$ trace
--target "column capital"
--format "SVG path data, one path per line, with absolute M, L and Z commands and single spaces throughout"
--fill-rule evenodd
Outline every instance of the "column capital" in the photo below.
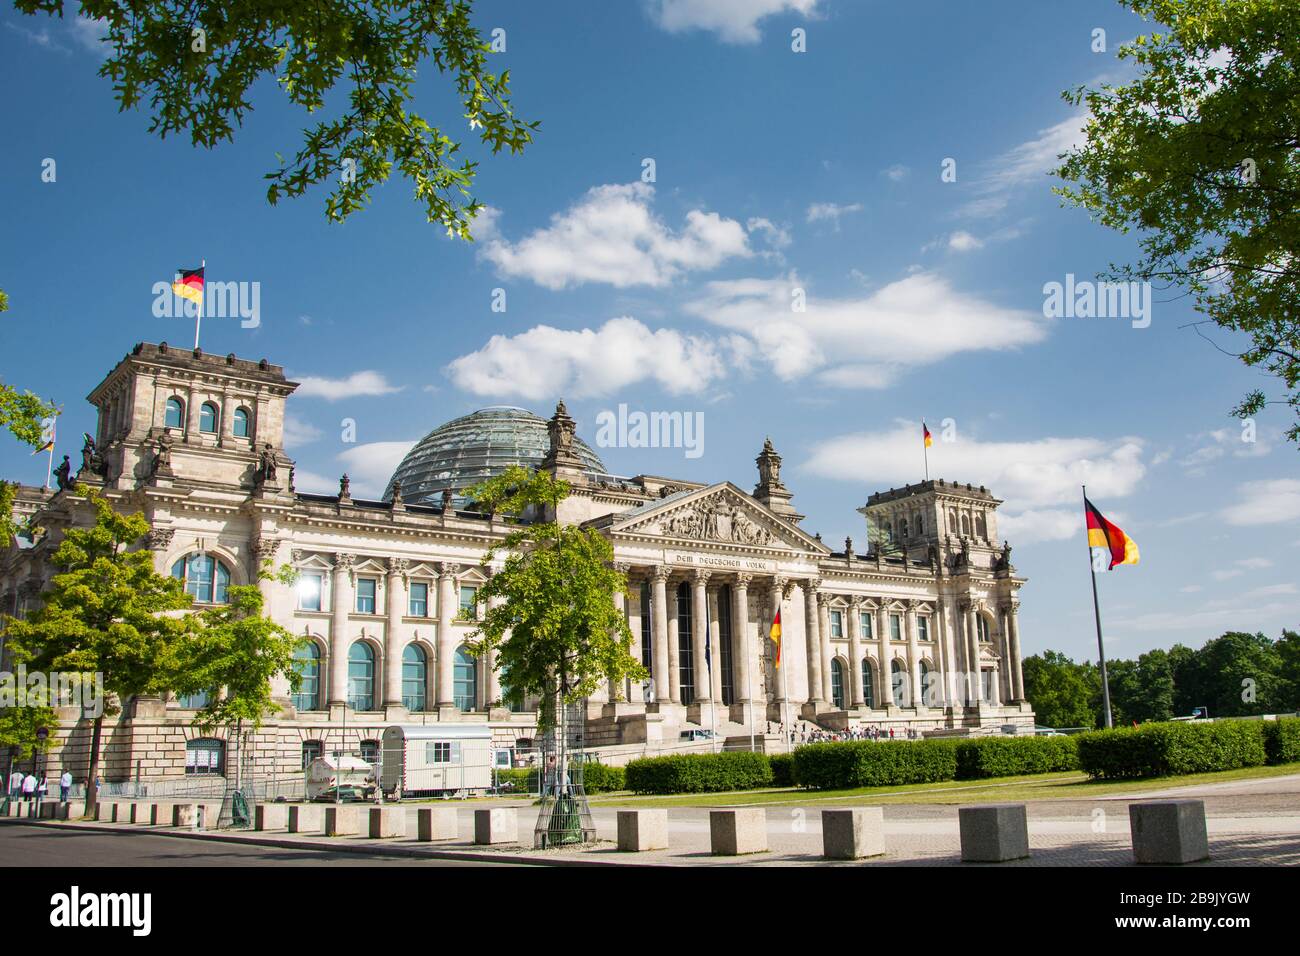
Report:
M 821 591 L 823 582 L 821 578 L 815 577 L 810 577 L 799 582 L 806 592 L 815 593 Z
M 652 566 L 651 575 L 656 582 L 663 583 L 667 581 L 671 574 L 671 570 L 668 566 L 661 564 Z
M 747 588 L 749 584 L 753 581 L 754 577 L 753 573 L 741 572 L 734 575 L 734 580 L 737 587 Z
M 350 571 L 356 562 L 357 554 L 348 552 L 335 552 L 333 569 L 337 572 L 343 572 Z
M 705 586 L 713 573 L 711 570 L 703 569 L 695 569 L 692 576 L 695 584 L 701 586 Z
M 164 550 L 169 547 L 173 539 L 175 532 L 174 528 L 152 528 L 146 535 L 147 546 L 149 550 L 158 551 Z
M 617 572 L 626 576 L 630 571 L 632 567 L 631 562 L 625 561 L 615 561 L 613 564 L 613 569 Z
M 440 579 L 444 579 L 448 578 L 455 579 L 460 574 L 463 569 L 459 563 L 451 562 L 442 562 L 437 565 Z
M 407 558 L 394 557 L 388 559 L 387 566 L 389 576 L 398 576 L 405 577 L 409 568 L 409 562 Z
M 257 558 L 259 566 L 263 561 L 274 560 L 281 543 L 279 539 L 267 536 L 258 536 L 251 541 L 250 548 L 252 552 Z

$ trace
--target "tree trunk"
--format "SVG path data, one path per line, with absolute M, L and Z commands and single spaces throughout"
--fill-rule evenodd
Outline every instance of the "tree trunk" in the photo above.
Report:
M 100 746 L 102 735 L 102 729 L 103 715 L 101 714 L 94 719 L 88 774 L 86 784 L 86 800 L 84 816 L 94 816 L 97 807 L 98 795 L 96 781 L 98 775 Z

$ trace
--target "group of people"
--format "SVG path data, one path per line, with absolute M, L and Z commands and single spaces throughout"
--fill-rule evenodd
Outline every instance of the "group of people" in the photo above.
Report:
M 48 777 L 43 774 L 39 779 L 32 773 L 25 773 L 15 768 L 10 775 L 8 793 L 10 801 L 22 801 L 46 800 L 48 792 Z M 71 771 L 65 770 L 59 779 L 60 793 L 60 802 L 66 802 L 70 799 L 73 782 Z
M 894 727 L 883 729 L 874 725 L 869 727 L 861 727 L 837 732 L 818 728 L 797 728 L 792 735 L 794 741 L 798 743 L 812 743 L 869 740 L 920 739 L 922 734 L 912 727 L 896 731 Z M 784 736 L 784 727 L 777 731 Z

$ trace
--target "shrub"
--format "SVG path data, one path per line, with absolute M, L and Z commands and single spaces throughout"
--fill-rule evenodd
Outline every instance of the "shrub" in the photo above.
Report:
M 1080 768 L 1096 779 L 1115 779 L 1178 775 L 1219 771 L 1265 764 L 1263 721 L 1247 721 L 1218 721 L 1211 723 L 1172 722 L 1145 724 L 1137 728 L 1121 728 L 1082 733 L 1076 737 Z
M 726 752 L 715 754 L 674 755 L 633 760 L 626 767 L 626 787 L 636 793 L 650 794 L 699 793 L 754 789 L 773 785 L 773 772 L 768 758 L 765 754 L 747 752 Z
M 858 741 L 808 744 L 796 748 L 793 761 L 794 777 L 802 787 L 822 790 L 937 782 L 955 779 L 957 765 L 956 748 L 952 741 L 927 740 L 923 741 Z
M 583 765 L 583 784 L 585 792 L 589 794 L 618 791 L 626 788 L 624 767 L 608 766 L 595 762 L 588 762 Z
M 513 792 L 525 794 L 538 792 L 540 772 L 539 768 L 501 768 L 496 771 L 498 786 L 503 788 L 510 789 L 506 784 L 513 784 Z
M 1300 762 L 1300 718 L 1280 718 L 1276 720 L 1264 722 L 1263 728 L 1264 740 L 1267 762 L 1272 765 Z
M 795 786 L 793 755 L 788 753 L 774 754 L 768 756 L 773 775 L 773 785 L 777 787 L 790 787 Z
M 1074 738 L 1065 736 L 1036 736 L 1032 737 L 987 737 L 961 741 L 956 745 L 957 757 L 957 779 L 971 779 L 1038 774 L 1078 769 L 1078 755 Z

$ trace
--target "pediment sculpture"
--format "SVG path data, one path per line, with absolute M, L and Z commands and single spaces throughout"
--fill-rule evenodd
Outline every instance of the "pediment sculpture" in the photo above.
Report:
M 772 532 L 756 523 L 740 508 L 721 498 L 717 498 L 707 501 L 699 502 L 682 509 L 663 519 L 661 526 L 663 534 L 675 537 L 763 546 L 771 544 L 774 538 Z

